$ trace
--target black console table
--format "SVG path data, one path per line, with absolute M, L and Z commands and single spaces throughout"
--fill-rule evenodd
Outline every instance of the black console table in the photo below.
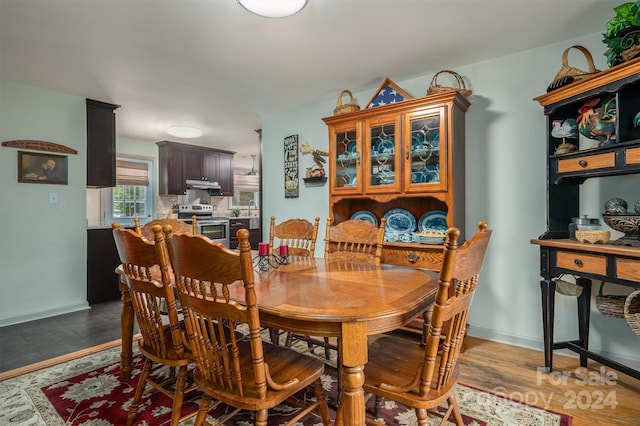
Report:
M 531 240 L 532 244 L 540 245 L 542 305 L 545 366 L 548 371 L 552 371 L 553 349 L 568 349 L 579 354 L 581 366 L 586 367 L 589 358 L 640 380 L 640 371 L 636 370 L 589 350 L 589 341 L 591 290 L 592 280 L 605 281 L 640 289 L 640 248 L 605 244 L 589 244 L 567 239 L 556 240 Z M 578 311 L 578 340 L 554 342 L 554 313 L 556 286 L 555 279 L 564 274 L 570 274 L 578 277 L 576 284 L 582 287 L 582 293 L 577 297 Z

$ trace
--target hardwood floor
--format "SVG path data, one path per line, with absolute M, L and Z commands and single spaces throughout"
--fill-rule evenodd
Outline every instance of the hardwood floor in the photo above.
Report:
M 554 372 L 550 374 L 539 370 L 543 363 L 543 352 L 503 344 L 475 338 L 467 337 L 461 359 L 461 383 L 487 390 L 573 417 L 572 426 L 640 426 L 640 381 L 603 366 L 600 372 L 598 363 L 589 362 L 589 372 L 581 370 L 578 358 L 554 355 Z M 92 305 L 91 310 L 0 328 L 0 368 L 2 372 L 120 338 L 120 300 Z
M 491 391 L 553 411 L 571 415 L 573 419 L 572 426 L 584 426 L 605 425 L 610 426 L 627 425 L 640 425 L 640 381 L 594 362 L 590 361 L 588 371 L 580 367 L 579 359 L 554 354 L 554 370 L 551 374 L 540 370 L 544 363 L 543 352 L 503 344 L 475 338 L 466 337 L 464 352 L 460 357 L 461 383 Z

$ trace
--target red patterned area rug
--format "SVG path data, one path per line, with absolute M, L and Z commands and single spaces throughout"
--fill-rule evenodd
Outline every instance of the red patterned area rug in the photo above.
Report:
M 129 405 L 133 395 L 142 363 L 139 354 L 135 359 L 136 365 L 130 381 L 122 383 L 119 376 L 119 346 L 0 381 L 0 425 L 36 425 L 113 426 L 125 424 Z M 567 426 L 571 425 L 571 417 L 512 401 L 489 392 L 458 385 L 457 397 L 466 425 L 473 426 L 495 425 L 499 426 L 514 425 Z M 157 392 L 143 398 L 140 414 L 134 424 L 143 426 L 170 425 L 171 400 Z M 378 416 L 386 425 L 416 425 L 416 420 L 413 411 L 388 400 Z M 269 425 L 281 425 L 300 409 L 290 406 L 282 405 L 270 411 Z M 335 369 L 328 366 L 322 382 L 328 395 L 335 397 L 336 391 Z M 248 426 L 253 424 L 251 413 L 241 412 L 225 424 L 229 426 Z M 184 413 L 197 409 L 199 397 L 197 393 L 186 398 L 183 408 Z M 321 425 L 320 418 L 312 412 L 295 425 L 304 426 Z M 225 406 L 220 406 L 212 411 L 208 421 L 218 426 L 216 419 L 224 414 L 229 408 Z M 308 391 L 299 398 L 313 398 L 313 391 Z M 168 374 L 167 369 L 161 369 L 155 374 Z M 185 421 L 182 425 L 193 425 L 193 419 Z M 336 414 L 332 411 L 332 420 Z

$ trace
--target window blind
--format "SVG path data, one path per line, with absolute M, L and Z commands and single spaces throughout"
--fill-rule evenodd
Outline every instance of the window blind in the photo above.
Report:
M 258 175 L 248 175 L 249 170 L 240 169 L 239 167 L 234 170 L 234 191 L 253 192 L 259 192 L 259 187 L 260 179 Z
M 132 185 L 147 186 L 149 185 L 148 170 L 148 165 L 147 163 L 122 160 L 116 160 L 116 185 Z

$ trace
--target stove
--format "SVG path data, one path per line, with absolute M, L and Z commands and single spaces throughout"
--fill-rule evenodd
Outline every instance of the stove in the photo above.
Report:
M 192 223 L 194 215 L 196 218 L 198 233 L 206 236 L 211 240 L 223 243 L 225 246 L 229 247 L 229 219 L 226 217 L 214 217 L 213 214 L 214 209 L 212 205 L 206 204 L 192 204 L 188 205 L 178 205 L 178 219 L 182 220 L 188 223 Z
M 194 215 L 198 218 L 213 218 L 213 206 L 208 204 L 190 204 L 186 205 L 178 205 L 178 215 L 179 219 L 191 219 Z

